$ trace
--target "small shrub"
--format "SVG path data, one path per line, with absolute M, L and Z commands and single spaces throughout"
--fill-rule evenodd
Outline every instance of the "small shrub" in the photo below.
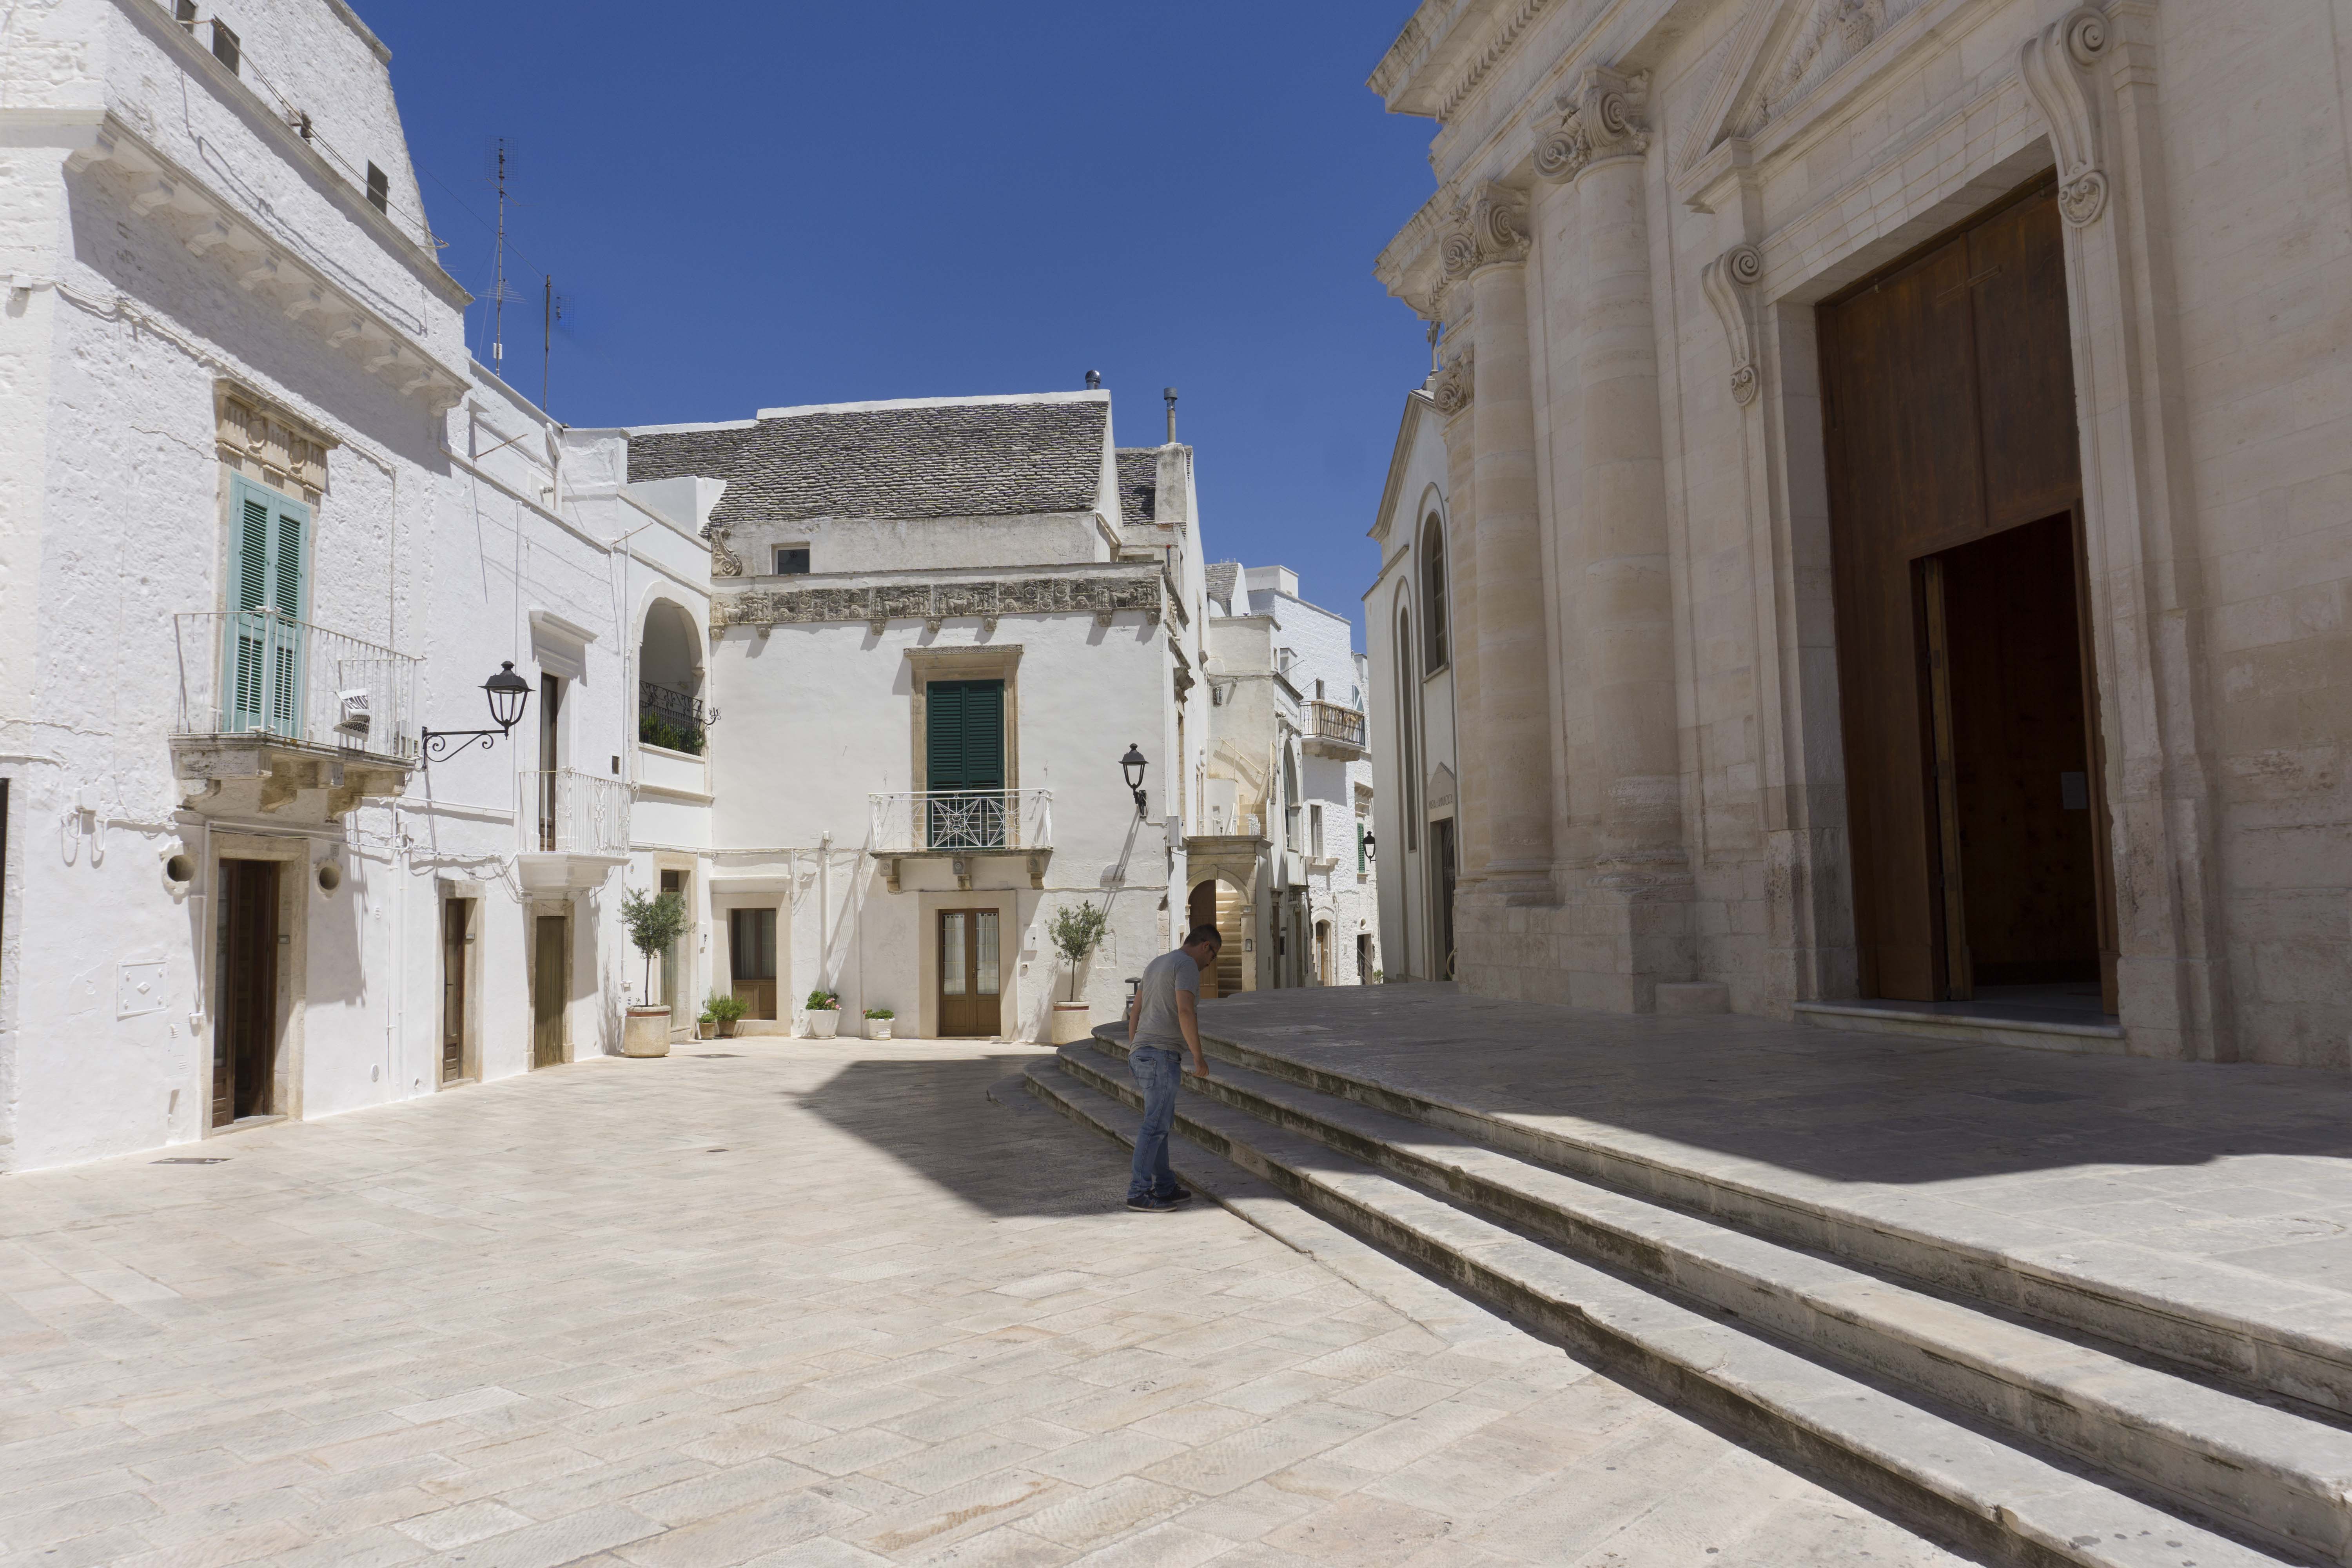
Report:
M 895 1019 L 895 1012 L 887 1007 L 875 1007 L 865 1010 L 864 1016 L 867 1020 L 883 1021 Z
M 730 993 L 714 992 L 707 998 L 703 1016 L 706 1020 L 720 1022 L 733 1022 L 740 1020 L 747 1015 L 748 1005 Z

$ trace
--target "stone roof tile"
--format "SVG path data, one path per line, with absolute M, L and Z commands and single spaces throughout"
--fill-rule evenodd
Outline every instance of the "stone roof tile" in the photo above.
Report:
M 1123 521 L 1128 526 L 1156 525 L 1158 448 L 1121 448 L 1117 451 L 1117 482 Z

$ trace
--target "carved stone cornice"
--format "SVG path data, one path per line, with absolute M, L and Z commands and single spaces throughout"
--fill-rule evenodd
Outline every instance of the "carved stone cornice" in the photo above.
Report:
M 1607 68 L 1595 68 L 1586 70 L 1574 88 L 1560 94 L 1553 105 L 1562 118 L 1538 137 L 1532 160 L 1539 176 L 1553 182 L 1571 182 L 1591 166 L 1614 159 L 1643 156 L 1651 143 L 1648 130 L 1639 115 L 1645 105 L 1649 78 L 1645 72 L 1629 79 Z
M 1466 344 L 1435 376 L 1430 388 L 1430 394 L 1440 414 L 1450 417 L 1468 408 L 1474 397 L 1475 344 Z
M 768 628 L 782 625 L 865 622 L 877 630 L 892 620 L 922 620 L 934 630 L 947 618 L 975 617 L 992 624 L 997 617 L 1010 615 L 1089 612 L 1105 626 L 1120 611 L 1140 611 L 1149 625 L 1158 625 L 1164 612 L 1162 574 L 1157 569 L 1116 574 L 896 583 L 858 586 L 749 589 L 713 595 L 709 616 L 713 634 L 731 626 Z
M 1704 292 L 1724 328 L 1732 360 L 1730 385 L 1736 403 L 1744 407 L 1754 399 L 1759 385 L 1752 315 L 1752 289 L 1760 278 L 1762 264 L 1761 253 L 1752 245 L 1739 244 L 1703 268 L 1701 277 Z
M 1527 195 L 1492 182 L 1486 182 L 1456 208 L 1441 247 L 1443 277 L 1449 282 L 1463 279 L 1487 266 L 1523 263 L 1529 247 Z
M 2113 26 L 2103 11 L 2085 4 L 2025 40 L 2019 50 L 2018 66 L 2021 80 L 2047 124 L 2059 174 L 2058 204 L 2067 223 L 2081 228 L 2097 220 L 2107 204 L 2108 182 L 2103 164 L 2098 89 L 2089 72 L 2113 44 Z

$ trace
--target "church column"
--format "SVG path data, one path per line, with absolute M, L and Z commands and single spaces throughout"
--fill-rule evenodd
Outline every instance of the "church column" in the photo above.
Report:
M 1593 753 L 1604 772 L 1598 885 L 1640 891 L 1684 878 L 1673 613 L 1657 365 L 1643 185 L 1647 133 L 1636 117 L 1639 86 L 1607 70 L 1591 70 L 1579 83 L 1566 122 L 1538 147 L 1536 167 L 1549 178 L 1573 180 L 1581 247 L 1581 542 L 1584 645 L 1594 721 Z
M 1526 200 L 1519 193 L 1491 184 L 1480 187 L 1460 213 L 1442 251 L 1448 285 L 1468 289 L 1475 332 L 1469 418 L 1478 616 L 1457 629 L 1465 644 L 1475 637 L 1479 679 L 1475 726 L 1464 725 L 1466 745 L 1479 749 L 1485 859 L 1479 869 L 1486 894 L 1517 903 L 1552 902 L 1552 747 L 1543 576 L 1537 506 L 1537 472 L 1525 270 L 1528 245 Z

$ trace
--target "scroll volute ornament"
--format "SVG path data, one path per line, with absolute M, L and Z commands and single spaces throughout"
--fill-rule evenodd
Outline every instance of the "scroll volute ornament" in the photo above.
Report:
M 1702 268 L 1701 279 L 1704 292 L 1717 312 L 1725 331 L 1733 363 L 1729 384 L 1737 404 L 1744 407 L 1754 400 L 1759 384 L 1749 294 L 1762 274 L 1762 254 L 1752 245 L 1741 244 Z
M 1639 116 L 1646 102 L 1648 73 L 1628 78 L 1603 68 L 1586 69 L 1576 86 L 1554 100 L 1563 118 L 1538 137 L 1532 161 L 1538 174 L 1547 180 L 1568 183 L 1594 163 L 1622 157 L 1640 157 L 1651 145 L 1648 131 Z
M 2100 217 L 2107 202 L 2108 184 L 2103 164 L 2098 109 L 2099 89 L 2090 72 L 2113 47 L 2113 26 L 2102 10 L 2083 5 L 2025 41 L 2019 53 L 2020 79 L 2046 121 L 2058 172 L 2058 205 L 2068 224 L 2084 227 Z
M 1474 391 L 1475 344 L 1465 344 L 1460 353 L 1449 361 L 1432 384 L 1431 395 L 1440 413 L 1449 418 L 1470 405 Z
M 1458 279 L 1486 265 L 1524 261 L 1529 247 L 1526 197 L 1520 193 L 1490 182 L 1480 186 L 1473 197 L 1455 210 L 1454 222 L 1441 247 L 1442 270 L 1448 280 Z

